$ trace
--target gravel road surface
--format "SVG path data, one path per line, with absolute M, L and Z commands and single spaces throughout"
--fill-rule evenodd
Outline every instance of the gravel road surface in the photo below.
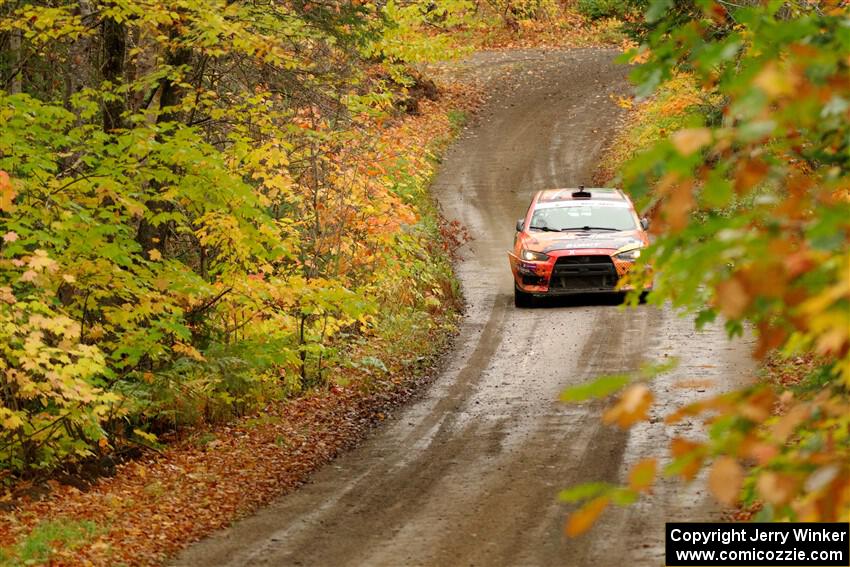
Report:
M 674 429 L 650 422 L 626 432 L 600 424 L 598 402 L 570 407 L 556 401 L 561 390 L 601 374 L 636 369 L 641 362 L 679 357 L 679 369 L 653 383 L 658 415 L 683 402 L 728 387 L 750 371 L 747 340 L 728 344 L 720 326 L 696 333 L 691 322 L 670 310 L 645 306 L 623 311 L 610 301 L 564 300 L 537 309 L 514 309 L 506 251 L 510 248 L 516 219 L 523 215 L 534 190 L 590 183 L 602 149 L 611 138 L 622 112 L 612 98 L 628 92 L 625 69 L 613 63 L 616 53 L 602 48 L 558 51 L 530 50 L 479 53 L 452 69 L 486 83 L 492 96 L 445 158 L 433 188 L 448 217 L 465 223 L 473 237 L 458 268 L 468 305 L 460 335 L 439 376 L 417 400 L 400 410 L 358 447 L 316 473 L 310 483 L 257 514 L 186 550 L 174 564 L 209 567 L 222 565 L 327 566 L 558 566 L 663 565 L 663 525 L 666 520 L 714 520 L 718 513 L 701 487 L 667 480 L 656 486 L 653 496 L 629 508 L 608 510 L 591 532 L 573 540 L 563 535 L 564 520 L 571 507 L 556 500 L 559 489 L 587 480 L 624 481 L 630 466 L 645 456 L 659 455 L 672 435 L 697 435 L 695 426 L 685 421 Z

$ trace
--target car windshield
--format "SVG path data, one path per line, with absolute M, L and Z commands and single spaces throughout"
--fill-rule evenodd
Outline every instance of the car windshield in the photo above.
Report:
M 625 230 L 633 230 L 637 228 L 634 217 L 629 208 L 606 205 L 596 205 L 592 203 L 559 207 L 537 208 L 533 213 L 530 225 L 530 229 L 561 231 L 588 227 L 592 229 Z

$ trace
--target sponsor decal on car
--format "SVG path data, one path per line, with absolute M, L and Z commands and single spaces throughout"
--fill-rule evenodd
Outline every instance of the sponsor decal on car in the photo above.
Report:
M 641 244 L 641 241 L 635 238 L 605 239 L 588 239 L 574 238 L 553 242 L 542 251 L 547 253 L 553 251 L 559 250 L 588 249 L 592 248 L 599 249 L 619 249 L 634 244 Z

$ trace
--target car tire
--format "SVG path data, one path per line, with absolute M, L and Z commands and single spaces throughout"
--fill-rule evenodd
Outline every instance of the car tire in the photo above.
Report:
M 520 308 L 528 308 L 533 307 L 534 303 L 534 296 L 531 294 L 522 291 L 515 286 L 514 293 L 514 301 L 515 307 Z

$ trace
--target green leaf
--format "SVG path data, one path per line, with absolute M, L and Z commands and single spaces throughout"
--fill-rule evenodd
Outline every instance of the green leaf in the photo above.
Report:
M 673 5 L 673 0 L 652 0 L 645 14 L 645 20 L 650 23 L 658 22 Z
M 594 398 L 600 398 L 605 397 L 617 391 L 629 383 L 632 379 L 631 374 L 616 374 L 601 377 L 589 382 L 569 388 L 561 393 L 560 400 L 566 402 L 579 402 Z
M 609 483 L 601 482 L 587 482 L 589 483 L 580 484 L 561 491 L 558 496 L 559 500 L 563 502 L 577 502 L 597 497 L 602 495 L 606 495 L 613 491 L 617 487 Z

